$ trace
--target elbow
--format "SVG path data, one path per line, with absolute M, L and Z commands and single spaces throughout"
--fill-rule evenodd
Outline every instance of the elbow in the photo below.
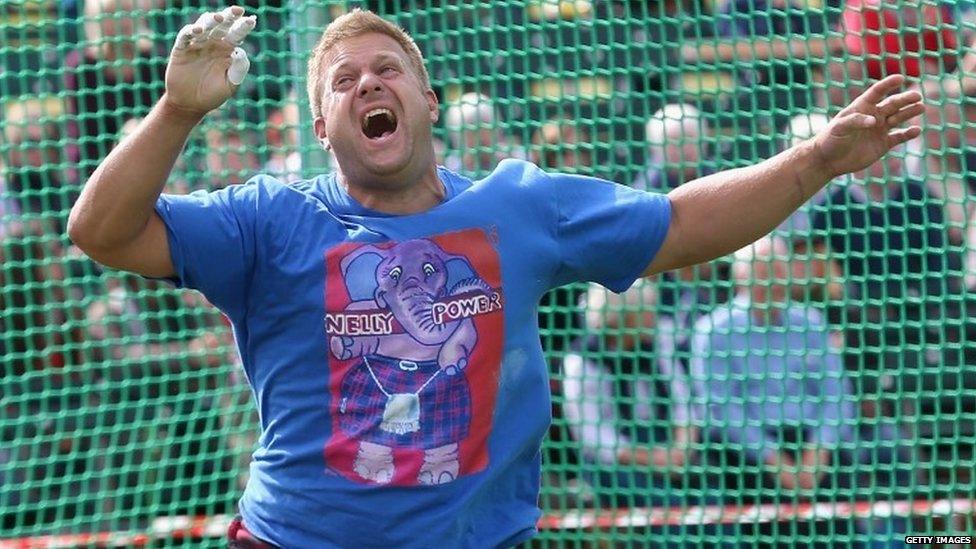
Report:
M 70 211 L 67 224 L 67 235 L 73 244 L 87 253 L 92 241 L 90 229 L 80 206 L 77 202 Z
M 70 211 L 67 223 L 67 236 L 75 246 L 94 259 L 98 256 L 98 251 L 108 247 L 104 237 L 100 232 L 98 219 L 79 202 L 74 205 Z
M 67 224 L 67 235 L 71 242 L 91 259 L 102 264 L 106 264 L 106 250 L 110 250 L 111 246 L 100 232 L 96 216 L 86 211 L 83 205 L 76 203 L 70 211 Z

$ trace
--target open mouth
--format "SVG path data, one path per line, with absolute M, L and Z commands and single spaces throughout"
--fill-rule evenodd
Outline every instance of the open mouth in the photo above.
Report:
M 388 136 L 397 130 L 397 118 L 390 109 L 381 108 L 369 111 L 362 119 L 362 130 L 365 136 L 370 139 L 379 139 Z

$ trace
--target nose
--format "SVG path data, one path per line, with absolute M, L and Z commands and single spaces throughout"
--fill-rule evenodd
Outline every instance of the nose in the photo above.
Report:
M 361 79 L 358 94 L 361 98 L 363 98 L 371 94 L 382 92 L 383 89 L 381 81 L 375 74 L 368 70 Z

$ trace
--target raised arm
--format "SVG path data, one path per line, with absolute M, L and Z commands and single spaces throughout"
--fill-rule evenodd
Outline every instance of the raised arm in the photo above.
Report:
M 136 130 L 107 156 L 88 180 L 69 217 L 68 232 L 71 239 L 93 259 L 110 267 L 155 277 L 167 277 L 175 275 L 163 222 L 155 212 L 154 205 L 191 131 L 205 115 L 225 102 L 244 78 L 248 63 L 244 50 L 235 47 L 255 25 L 254 17 L 243 17 L 244 9 L 234 5 L 218 13 L 207 13 L 180 31 L 170 57 L 167 69 L 165 94 Z
M 755 165 L 718 173 L 681 186 L 670 193 L 672 217 L 667 236 L 661 248 L 645 272 L 645 276 L 707 261 L 735 251 L 768 233 L 834 177 L 867 168 L 894 147 L 918 136 L 922 132 L 918 126 L 898 127 L 922 113 L 921 94 L 914 90 L 891 95 L 904 84 L 904 76 L 892 75 L 874 84 L 833 119 L 825 130 L 813 138 Z

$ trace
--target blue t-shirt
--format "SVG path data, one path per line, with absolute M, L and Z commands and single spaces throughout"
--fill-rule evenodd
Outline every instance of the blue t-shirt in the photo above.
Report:
M 446 188 L 445 202 L 421 214 L 394 216 L 366 209 L 350 198 L 332 174 L 288 186 L 265 176 L 209 194 L 161 197 L 156 208 L 166 224 L 178 284 L 200 290 L 232 320 L 243 365 L 258 404 L 262 433 L 239 510 L 253 534 L 286 548 L 425 546 L 484 547 L 510 545 L 532 537 L 539 516 L 540 446 L 550 420 L 549 384 L 536 324 L 536 306 L 545 291 L 572 281 L 595 281 L 617 291 L 625 290 L 650 262 L 664 240 L 670 221 L 669 199 L 592 178 L 545 173 L 527 162 L 507 160 L 484 180 L 473 182 L 441 168 L 438 173 Z

